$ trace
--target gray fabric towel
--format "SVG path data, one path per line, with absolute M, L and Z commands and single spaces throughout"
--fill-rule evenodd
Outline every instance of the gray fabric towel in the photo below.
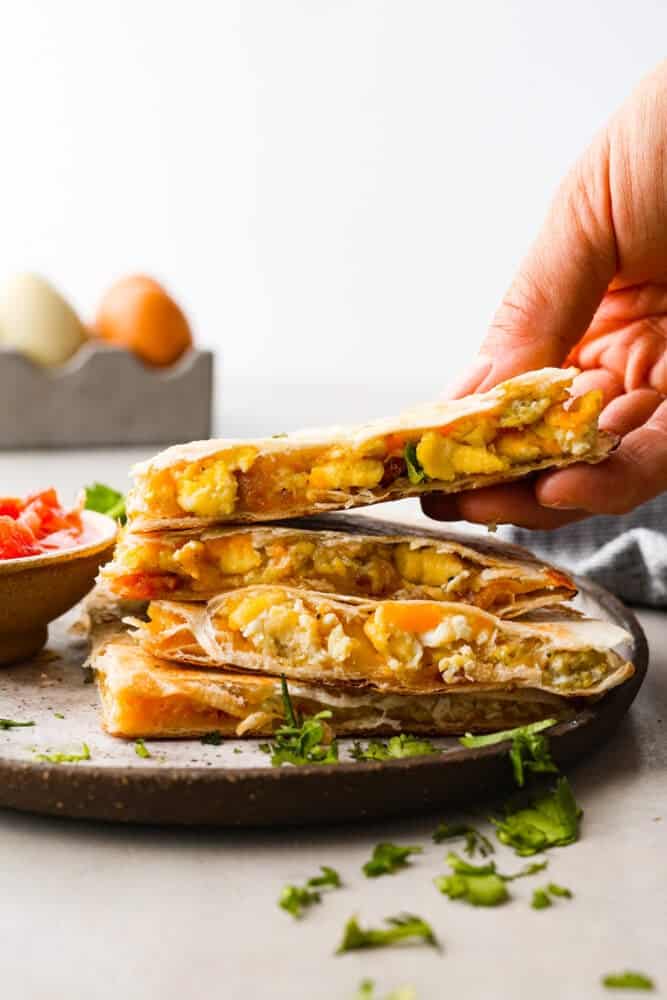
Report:
M 658 607 L 667 607 L 667 492 L 640 507 L 630 514 L 617 517 L 599 516 L 550 532 L 511 528 L 502 528 L 502 536 L 526 547 L 540 557 L 578 574 L 588 576 L 628 602 Z

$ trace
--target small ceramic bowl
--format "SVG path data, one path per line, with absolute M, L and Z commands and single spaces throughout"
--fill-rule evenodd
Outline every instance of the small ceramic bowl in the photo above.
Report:
M 111 557 L 117 533 L 116 522 L 102 514 L 83 510 L 82 515 L 86 537 L 84 544 L 48 553 L 14 559 L 0 560 L 0 666 L 26 659 L 37 653 L 45 644 L 48 634 L 48 624 L 71 608 L 86 595 L 93 586 L 98 568 Z

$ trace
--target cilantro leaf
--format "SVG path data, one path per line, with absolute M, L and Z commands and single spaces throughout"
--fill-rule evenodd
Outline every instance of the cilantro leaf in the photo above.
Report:
M 302 916 L 305 909 L 313 904 L 321 902 L 321 894 L 315 891 L 293 885 L 287 885 L 283 888 L 278 902 L 279 906 L 298 919 Z
M 561 777 L 552 790 L 533 798 L 528 806 L 514 811 L 507 807 L 504 820 L 491 819 L 497 829 L 497 836 L 501 842 L 514 848 L 519 856 L 528 856 L 555 846 L 564 846 L 577 841 L 579 833 L 579 820 L 583 812 L 578 806 L 567 778 Z
M 332 886 L 338 888 L 342 886 L 342 882 L 339 873 L 331 867 L 322 865 L 321 867 L 322 875 L 310 878 L 306 883 L 308 887 L 315 887 Z
M 337 870 L 327 866 L 321 866 L 322 874 L 308 879 L 305 886 L 285 885 L 278 901 L 279 906 L 296 918 L 300 918 L 306 908 L 321 901 L 321 893 L 318 889 L 328 886 L 339 888 L 343 885 Z
M 25 722 L 13 720 L 5 718 L 0 718 L 0 730 L 8 730 L 15 728 L 31 727 L 35 725 L 35 721 L 25 721 Z
M 532 908 L 537 909 L 544 909 L 552 906 L 552 902 L 545 889 L 536 888 L 533 892 L 531 903 Z
M 371 859 L 363 865 L 362 870 L 367 877 L 376 877 L 387 874 L 393 874 L 408 865 L 408 858 L 414 854 L 421 853 L 423 849 L 419 846 L 411 846 L 403 847 L 390 843 L 380 843 L 375 846 Z
M 122 524 L 126 523 L 125 500 L 124 495 L 103 484 L 94 483 L 90 486 L 86 486 L 84 491 L 85 495 L 84 507 L 88 510 L 99 512 L 117 520 Z
M 556 719 L 547 719 L 528 725 L 495 733 L 478 736 L 467 734 L 458 741 L 468 748 L 488 746 L 511 739 L 510 759 L 513 767 L 516 783 L 521 787 L 525 784 L 525 772 L 544 773 L 557 773 L 558 769 L 551 757 L 547 737 L 539 734 L 556 723 Z
M 609 974 L 602 978 L 602 985 L 610 989 L 633 989 L 638 990 L 651 991 L 655 989 L 655 984 L 649 977 L 641 973 L 634 971 L 624 971 L 626 972 Z
M 373 760 L 380 761 L 384 760 L 436 754 L 441 752 L 430 740 L 422 739 L 409 734 L 401 734 L 390 738 L 388 742 L 376 741 L 370 741 L 364 750 L 360 742 L 355 742 L 351 751 L 351 755 L 356 761 Z
M 470 864 L 451 851 L 446 858 L 453 874 L 440 876 L 434 880 L 439 891 L 453 900 L 461 899 L 475 906 L 494 906 L 502 904 L 510 898 L 503 877 L 496 872 L 494 861 L 480 866 Z
M 201 737 L 200 742 L 203 745 L 207 745 L 220 746 L 222 742 L 222 734 L 218 731 L 212 731 L 205 734 Z
M 53 752 L 35 753 L 35 760 L 56 764 L 77 762 L 91 759 L 90 751 L 87 743 L 82 743 L 82 750 L 81 754 L 60 752 Z
M 390 946 L 407 939 L 416 938 L 436 948 L 440 947 L 436 937 L 430 925 L 420 917 L 409 914 L 402 914 L 398 916 L 386 918 L 384 922 L 390 926 L 386 929 L 362 929 L 355 917 L 351 917 L 345 926 L 342 941 L 336 953 L 341 954 L 348 951 Z
M 492 843 L 485 835 L 475 828 L 465 823 L 451 824 L 441 822 L 433 833 L 432 838 L 435 843 L 441 843 L 446 840 L 464 836 L 466 843 L 464 849 L 465 853 L 472 857 L 478 849 L 483 858 L 494 852 L 494 847 Z
M 546 719 L 537 722 L 507 730 L 479 735 L 475 735 L 468 733 L 459 738 L 459 743 L 468 748 L 479 748 L 514 739 L 517 734 L 531 734 L 538 733 L 557 724 L 557 719 Z
M 374 982 L 369 979 L 364 979 L 359 985 L 355 999 L 356 1000 L 374 1000 Z
M 425 472 L 417 456 L 417 446 L 414 441 L 405 445 L 404 452 L 404 459 L 406 464 L 409 482 L 416 485 L 424 481 L 427 477 Z
M 547 890 L 552 896 L 571 899 L 573 894 L 571 890 L 552 882 L 547 885 Z
M 338 762 L 338 748 L 335 740 L 330 740 L 329 731 L 325 721 L 333 715 L 329 710 L 322 711 L 313 716 L 301 717 L 293 706 L 284 674 L 281 678 L 281 689 L 285 721 L 275 732 L 275 742 L 271 744 L 260 744 L 259 749 L 270 754 L 272 766 L 280 766 L 285 763 L 297 766 L 308 764 L 334 764 Z
M 546 861 L 533 863 L 525 866 L 517 872 L 511 875 L 504 875 L 503 877 L 506 882 L 515 880 L 519 878 L 528 877 L 545 870 L 548 864 L 547 859 Z
M 151 754 L 145 744 L 143 739 L 137 739 L 134 744 L 134 748 L 136 755 L 144 759 L 151 758 Z

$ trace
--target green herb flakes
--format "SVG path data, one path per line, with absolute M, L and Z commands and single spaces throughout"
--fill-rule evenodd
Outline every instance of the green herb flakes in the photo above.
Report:
M 526 772 L 539 773 L 557 773 L 558 769 L 550 755 L 547 738 L 540 733 L 556 724 L 556 719 L 547 719 L 529 725 L 485 735 L 477 736 L 468 733 L 458 741 L 468 748 L 483 747 L 506 741 L 512 740 L 510 755 L 516 782 L 521 788 L 525 783 Z
M 81 753 L 50 752 L 41 752 L 35 754 L 35 760 L 55 764 L 70 763 L 74 763 L 91 759 L 90 751 L 87 744 L 83 742 Z
M 579 835 L 579 820 L 583 812 L 578 806 L 567 778 L 561 777 L 550 792 L 540 794 L 533 798 L 528 806 L 514 810 L 510 806 L 506 806 L 505 819 L 492 819 L 496 827 L 499 840 L 514 849 L 519 856 L 529 856 L 551 847 L 568 845 L 576 841 Z
M 9 730 L 15 728 L 33 727 L 36 723 L 33 721 L 18 721 L 5 718 L 0 718 L 0 730 Z
M 222 734 L 218 731 L 212 731 L 205 734 L 201 737 L 200 742 L 203 745 L 221 746 L 223 739 Z
M 532 908 L 537 909 L 544 909 L 551 906 L 552 902 L 545 889 L 538 888 L 533 891 L 531 903 Z
M 438 825 L 432 836 L 434 843 L 441 843 L 447 840 L 465 837 L 465 844 L 464 851 L 468 856 L 473 857 L 477 850 L 483 858 L 494 852 L 494 847 L 492 843 L 485 835 L 475 828 L 466 823 L 448 824 L 443 822 Z
M 289 693 L 286 678 L 281 676 L 281 687 L 285 721 L 274 733 L 275 742 L 271 744 L 260 744 L 260 750 L 271 754 L 271 766 L 280 766 L 286 763 L 297 766 L 309 764 L 338 764 L 338 750 L 336 740 L 331 741 L 326 721 L 332 714 L 329 710 L 322 711 L 313 716 L 302 717 L 294 709 Z
M 402 914 L 398 916 L 386 918 L 385 923 L 389 925 L 387 929 L 362 929 L 355 917 L 350 918 L 345 926 L 342 941 L 336 953 L 340 954 L 354 950 L 375 948 L 391 946 L 405 940 L 415 939 L 437 948 L 441 947 L 430 925 L 420 917 L 409 914 Z
M 647 991 L 651 991 L 655 989 L 655 984 L 650 978 L 642 973 L 634 971 L 627 971 L 620 973 L 614 973 L 606 975 L 602 978 L 602 985 L 609 989 L 629 989 Z
M 436 754 L 442 752 L 429 741 L 407 734 L 401 734 L 390 738 L 387 742 L 377 741 L 370 741 L 365 749 L 359 741 L 355 742 L 351 751 L 351 756 L 357 761 L 378 761 Z
M 321 894 L 318 890 L 325 887 L 341 888 L 342 884 L 339 874 L 336 870 L 328 866 L 321 866 L 322 874 L 308 879 L 304 887 L 289 885 L 285 886 L 278 901 L 279 906 L 296 918 L 300 918 L 306 908 L 321 901 Z
M 390 843 L 378 843 L 374 849 L 371 859 L 363 865 L 362 870 L 367 877 L 376 877 L 388 874 L 393 874 L 407 866 L 409 857 L 414 854 L 421 853 L 423 849 L 419 846 L 411 846 L 403 847 Z
M 146 759 L 152 756 L 150 752 L 146 746 L 143 739 L 137 739 L 134 744 L 134 749 L 135 753 L 138 757 Z
M 451 851 L 446 860 L 454 874 L 437 877 L 435 883 L 439 891 L 453 900 L 459 899 L 476 906 L 495 906 L 506 902 L 509 897 L 504 878 L 496 872 L 495 863 L 491 862 L 478 866 L 470 864 Z
M 122 494 L 103 484 L 95 483 L 84 488 L 85 497 L 84 504 L 85 509 L 95 511 L 117 520 L 122 524 L 126 523 L 125 498 Z
M 403 456 L 406 464 L 408 477 L 409 481 L 414 485 L 420 484 L 427 478 L 424 470 L 417 456 L 417 446 L 414 441 L 405 445 Z

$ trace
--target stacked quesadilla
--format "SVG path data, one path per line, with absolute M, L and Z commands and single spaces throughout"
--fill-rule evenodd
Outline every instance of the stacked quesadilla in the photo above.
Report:
M 136 484 L 127 505 L 130 518 L 113 560 L 103 571 L 104 584 L 120 602 L 138 602 L 123 624 L 99 631 L 92 658 L 100 687 L 105 727 L 113 734 L 132 738 L 194 736 L 214 730 L 225 736 L 268 735 L 285 720 L 280 678 L 286 679 L 294 706 L 306 714 L 328 709 L 333 735 L 403 732 L 437 734 L 496 730 L 548 717 L 568 718 L 577 699 L 595 697 L 629 677 L 633 669 L 614 649 L 626 638 L 621 629 L 562 610 L 576 590 L 569 576 L 517 549 L 426 531 L 415 534 L 367 520 L 321 513 L 429 491 L 451 492 L 516 478 L 542 468 L 603 459 L 615 442 L 596 428 L 601 401 L 596 392 L 574 399 L 568 393 L 576 371 L 544 370 L 512 379 L 489 392 L 356 428 L 303 432 L 255 441 L 208 441 L 170 449 L 136 469 Z

